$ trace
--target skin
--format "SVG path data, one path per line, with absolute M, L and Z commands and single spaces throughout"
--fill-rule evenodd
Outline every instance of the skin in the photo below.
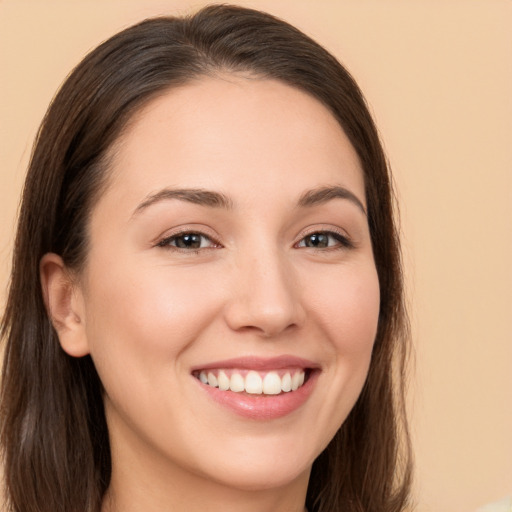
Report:
M 105 406 L 112 443 L 113 477 L 104 506 L 104 511 L 205 511 L 302 511 L 312 463 L 344 421 L 360 393 L 368 371 L 379 312 L 379 288 L 366 216 L 363 174 L 356 153 L 334 117 L 322 104 L 304 93 L 276 81 L 234 75 L 202 79 L 169 92 L 152 101 L 132 120 L 114 149 L 108 186 L 93 209 L 90 224 L 90 250 L 85 268 L 71 280 L 59 255 L 47 254 L 40 264 L 45 296 L 64 351 L 75 357 L 91 354 L 105 388 Z M 213 401 L 191 373 L 193 367 L 239 356 L 273 357 L 285 354 L 312 360 L 319 369 L 309 399 L 289 415 L 265 421 L 243 417 Z M 160 191 L 192 188 L 217 192 L 227 198 L 230 208 L 200 204 L 174 198 L 147 201 Z M 343 187 L 360 201 L 337 197 L 307 206 L 297 205 L 305 193 L 323 187 Z M 199 250 L 176 248 L 171 236 L 183 231 L 204 233 Z M 311 233 L 328 233 L 328 247 L 308 247 Z M 336 232 L 351 241 L 348 247 L 339 241 Z

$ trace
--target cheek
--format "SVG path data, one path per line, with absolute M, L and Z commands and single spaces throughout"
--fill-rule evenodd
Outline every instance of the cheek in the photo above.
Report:
M 213 286 L 205 286 L 205 279 L 200 272 L 183 272 L 166 266 L 143 267 L 133 263 L 129 265 L 111 265 L 107 270 L 103 268 L 91 269 L 87 305 L 87 333 L 91 353 L 100 372 L 103 365 L 119 366 L 121 362 L 137 371 L 149 370 L 150 366 L 136 364 L 142 360 L 149 362 L 168 360 L 170 364 L 178 363 L 175 357 L 197 338 L 215 316 L 218 308 Z
M 323 339 L 329 344 L 325 352 L 330 359 L 326 364 L 333 384 L 332 398 L 345 406 L 339 409 L 340 415 L 337 420 L 340 425 L 356 400 L 365 382 L 370 363 L 378 325 L 380 301 L 380 293 L 378 277 L 373 261 L 368 260 L 354 265 L 349 265 L 339 270 L 337 275 L 324 280 L 325 293 L 319 294 L 314 309 L 318 319 L 317 323 L 324 331 Z
M 328 268 L 316 274 L 315 282 L 310 284 L 305 291 L 310 298 L 310 311 L 314 319 L 316 338 L 321 345 L 323 357 L 322 365 L 324 370 L 319 381 L 323 395 L 321 403 L 314 414 L 316 424 L 321 425 L 320 448 L 325 447 L 346 419 L 360 395 L 367 376 L 378 324 L 380 299 L 379 281 L 372 259 L 368 258 L 336 268 Z
M 374 264 L 369 261 L 364 264 L 350 265 L 338 270 L 336 275 L 326 275 L 316 280 L 316 296 L 311 289 L 310 295 L 315 297 L 312 302 L 312 308 L 319 319 L 320 323 L 328 334 L 328 338 L 336 355 L 348 358 L 368 355 L 371 351 L 376 336 L 380 304 L 380 293 L 378 277 Z M 324 292 L 318 292 L 319 285 Z

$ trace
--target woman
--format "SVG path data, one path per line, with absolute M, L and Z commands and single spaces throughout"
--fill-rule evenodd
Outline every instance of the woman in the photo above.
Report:
M 121 32 L 90 53 L 65 82 L 48 111 L 38 135 L 25 186 L 17 236 L 10 293 L 3 325 L 6 344 L 2 393 L 2 441 L 9 511 L 239 510 L 400 511 L 407 506 L 410 481 L 409 446 L 403 412 L 403 380 L 407 327 L 403 305 L 399 246 L 393 218 L 391 184 L 383 151 L 362 95 L 347 71 L 325 50 L 291 26 L 264 13 L 235 7 L 211 6 L 188 18 L 151 19 Z

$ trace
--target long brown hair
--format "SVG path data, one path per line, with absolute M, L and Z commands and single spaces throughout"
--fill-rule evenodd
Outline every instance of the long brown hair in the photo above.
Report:
M 102 403 L 102 386 L 90 357 L 73 358 L 64 353 L 44 306 L 39 278 L 39 261 L 46 252 L 58 253 L 69 268 L 79 271 L 87 256 L 87 220 L 108 174 L 108 153 L 124 126 L 148 101 L 167 90 L 196 78 L 221 72 L 248 72 L 259 77 L 276 79 L 309 93 L 329 108 L 356 149 L 364 172 L 369 225 L 381 292 L 380 318 L 369 374 L 360 398 L 326 450 L 318 457 L 313 466 L 306 500 L 309 512 L 400 512 L 408 502 L 411 473 L 409 440 L 404 412 L 404 378 L 408 332 L 404 303 L 399 243 L 393 211 L 393 197 L 389 170 L 376 129 L 359 88 L 345 68 L 321 46 L 290 25 L 267 14 L 233 6 L 210 6 L 187 18 L 164 17 L 146 20 L 117 34 L 92 51 L 71 73 L 49 108 L 37 136 L 24 188 L 14 253 L 10 291 L 0 333 L 6 341 L 1 394 L 1 441 L 8 511 L 23 512 L 99 512 L 104 494 L 109 485 L 111 466 L 108 432 Z

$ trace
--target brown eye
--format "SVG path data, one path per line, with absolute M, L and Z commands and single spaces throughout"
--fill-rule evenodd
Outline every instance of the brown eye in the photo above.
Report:
M 304 238 L 304 246 L 306 247 L 321 248 L 325 248 L 329 246 L 329 235 L 325 233 L 314 233 Z
M 174 240 L 176 247 L 186 249 L 197 249 L 201 247 L 202 237 L 201 235 L 193 233 L 185 234 L 175 237 Z
M 209 237 L 200 233 L 188 232 L 186 233 L 182 233 L 166 238 L 157 244 L 161 247 L 174 248 L 184 250 L 197 250 L 205 248 L 215 247 L 216 245 Z
M 348 238 L 334 232 L 329 232 L 314 232 L 304 237 L 297 245 L 297 247 L 302 247 L 318 249 L 323 249 L 341 247 L 351 247 L 352 245 Z

